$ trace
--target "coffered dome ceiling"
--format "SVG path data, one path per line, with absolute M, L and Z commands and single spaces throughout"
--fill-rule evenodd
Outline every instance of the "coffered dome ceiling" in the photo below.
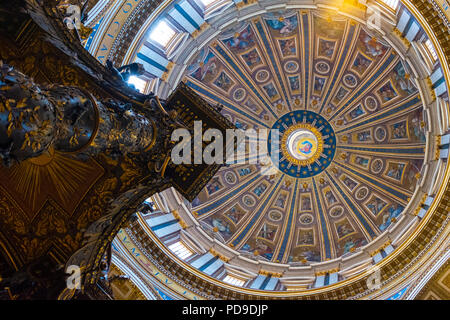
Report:
M 241 163 L 224 166 L 193 201 L 189 203 L 172 189 L 148 199 L 160 209 L 150 215 L 139 213 L 140 221 L 152 239 L 164 247 L 181 240 L 194 255 L 184 263 L 205 271 L 195 260 L 208 251 L 226 262 L 226 272 L 248 279 L 268 269 L 284 283 L 268 290 L 286 290 L 291 278 L 308 279 L 291 287 L 311 288 L 316 285 L 309 281 L 325 270 L 340 270 L 338 281 L 344 280 L 373 264 L 384 258 L 417 230 L 418 219 L 425 215 L 442 183 L 446 164 L 439 160 L 441 146 L 437 139 L 445 133 L 447 126 L 448 93 L 438 88 L 445 82 L 438 59 L 427 35 L 418 22 L 402 4 L 395 10 L 382 9 L 384 17 L 376 29 L 367 24 L 367 17 L 360 7 L 339 11 L 317 6 L 287 9 L 270 9 L 258 4 L 236 18 L 236 9 L 220 9 L 218 15 L 191 33 L 195 40 L 186 40 L 181 33 L 164 42 L 168 60 L 144 78 L 152 83 L 146 86 L 164 98 L 181 80 L 211 104 L 222 106 L 221 113 L 240 129 L 279 129 L 280 153 L 270 155 L 280 163 L 279 167 L 257 161 L 256 155 L 247 151 Z M 141 42 L 134 40 L 134 45 L 126 55 L 126 63 L 135 59 L 152 70 L 156 65 L 150 51 L 159 52 L 149 39 Z M 161 218 L 162 212 L 171 212 L 181 225 L 176 234 L 158 233 L 151 220 Z M 175 16 L 168 8 L 168 22 L 176 26 Z M 222 278 L 223 272 L 214 272 L 213 277 Z M 273 142 L 269 136 L 268 151 Z
M 410 66 L 393 48 L 376 33 L 350 19 L 340 16 L 332 16 L 319 10 L 291 11 L 266 14 L 237 24 L 220 34 L 217 39 L 201 50 L 188 67 L 185 82 L 207 98 L 225 105 L 222 113 L 241 129 L 280 128 L 281 167 L 270 175 L 263 175 L 259 164 L 235 164 L 222 169 L 192 203 L 192 210 L 205 232 L 243 254 L 259 259 L 280 263 L 319 262 L 346 255 L 374 240 L 402 215 L 414 194 L 425 156 L 427 118 L 424 114 L 421 97 Z M 309 143 L 301 146 L 297 154 L 307 159 L 301 163 L 289 149 L 295 149 L 294 133 L 303 133 L 297 140 Z M 248 159 L 255 155 L 247 154 Z

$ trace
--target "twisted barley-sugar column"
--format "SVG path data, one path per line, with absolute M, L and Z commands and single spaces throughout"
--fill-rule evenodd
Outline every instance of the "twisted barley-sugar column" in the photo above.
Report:
M 153 143 L 154 135 L 154 121 L 134 112 L 129 105 L 112 100 L 100 102 L 84 89 L 52 85 L 45 87 L 38 86 L 28 77 L 6 64 L 0 63 L 0 156 L 6 166 L 31 158 L 37 157 L 53 149 L 62 152 L 83 154 L 92 156 L 109 150 L 122 155 L 132 152 L 140 152 Z

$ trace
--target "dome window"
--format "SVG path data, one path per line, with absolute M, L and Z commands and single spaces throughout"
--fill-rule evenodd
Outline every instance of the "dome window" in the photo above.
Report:
M 138 77 L 134 76 L 130 76 L 128 83 L 133 85 L 135 88 L 137 90 L 142 93 L 144 93 L 145 88 L 148 82 Z
M 184 260 L 191 256 L 193 253 L 180 241 L 174 243 L 169 246 L 168 247 L 171 251 L 175 253 L 180 259 Z
M 159 44 L 163 47 L 166 47 L 169 43 L 174 37 L 176 33 L 167 23 L 166 21 L 162 21 L 157 24 L 157 25 L 149 35 L 149 39 Z
M 227 283 L 235 286 L 242 287 L 245 283 L 245 281 L 231 276 L 227 274 L 223 280 L 223 281 Z
M 427 49 L 427 50 L 432 57 L 434 61 L 436 61 L 438 57 L 436 52 L 432 44 L 430 39 L 428 39 L 425 41 L 425 45 Z

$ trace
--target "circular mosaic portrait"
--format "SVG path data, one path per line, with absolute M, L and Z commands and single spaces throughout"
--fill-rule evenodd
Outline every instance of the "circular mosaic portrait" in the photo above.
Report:
M 314 217 L 310 214 L 302 214 L 299 218 L 300 223 L 304 225 L 310 224 L 314 221 Z
M 328 63 L 321 61 L 316 63 L 315 68 L 316 71 L 321 74 L 326 74 L 330 71 L 330 67 Z
M 299 64 L 297 62 L 293 61 L 288 61 L 284 66 L 285 71 L 288 73 L 293 73 L 299 70 Z
M 264 70 L 263 70 L 256 72 L 256 79 L 259 83 L 263 83 L 267 81 L 268 80 L 270 75 L 268 71 Z
M 269 212 L 269 219 L 273 221 L 279 221 L 283 218 L 283 214 L 281 212 L 274 210 Z

